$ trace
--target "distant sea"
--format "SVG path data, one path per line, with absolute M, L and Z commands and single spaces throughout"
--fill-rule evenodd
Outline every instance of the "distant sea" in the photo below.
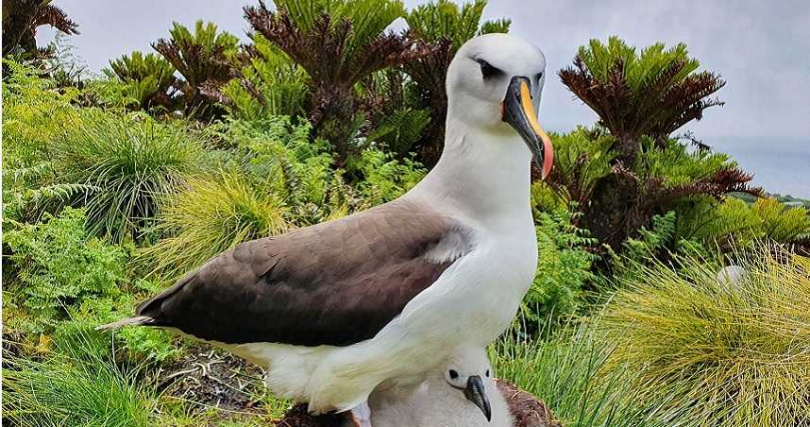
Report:
M 743 170 L 754 175 L 753 183 L 762 187 L 769 193 L 777 193 L 806 199 L 810 199 L 810 141 L 803 147 L 793 144 L 781 149 L 778 144 L 772 142 L 753 147 L 749 144 L 736 145 L 731 140 L 716 141 L 713 148 L 730 154 L 739 164 Z

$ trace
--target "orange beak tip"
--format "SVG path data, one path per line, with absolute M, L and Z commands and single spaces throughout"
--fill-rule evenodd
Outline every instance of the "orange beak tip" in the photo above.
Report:
M 554 159 L 553 148 L 550 139 L 546 138 L 543 138 L 544 149 L 543 153 L 543 157 L 542 178 L 545 179 L 549 174 L 552 168 L 553 164 L 553 157 Z

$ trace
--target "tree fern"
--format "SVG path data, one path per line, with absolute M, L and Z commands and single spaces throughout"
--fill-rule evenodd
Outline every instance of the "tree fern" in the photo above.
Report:
M 136 99 L 138 103 L 137 107 L 146 111 L 156 108 L 160 108 L 165 111 L 170 111 L 177 103 L 177 96 L 176 91 L 179 83 L 174 74 L 176 70 L 169 62 L 153 53 L 145 55 L 137 50 L 128 55 L 124 55 L 117 59 L 110 61 L 110 67 L 117 78 L 122 82 L 127 85 L 128 95 Z
M 231 80 L 221 88 L 206 86 L 205 90 L 223 101 L 227 111 L 233 116 L 240 119 L 253 120 L 272 115 L 300 116 L 305 114 L 305 103 L 308 93 L 307 77 L 301 68 L 262 36 L 258 34 L 253 37 L 254 43 L 249 51 L 251 54 L 247 64 L 241 68 L 238 78 Z
M 196 22 L 193 34 L 187 27 L 175 22 L 170 31 L 170 39 L 160 39 L 152 45 L 177 71 L 185 80 L 182 89 L 186 102 L 186 112 L 198 114 L 208 118 L 213 112 L 207 104 L 200 89 L 203 84 L 218 86 L 224 84 L 233 77 L 239 51 L 238 46 L 238 38 L 226 32 L 219 32 L 217 26 L 212 23 L 205 23 L 201 20 Z
M 26 53 L 35 55 L 41 53 L 36 44 L 36 36 L 38 27 L 48 25 L 64 34 L 70 35 L 79 34 L 77 23 L 71 20 L 62 9 L 52 4 L 50 0 L 46 1 L 40 0 L 2 0 L 2 56 L 4 57 L 16 49 L 20 49 Z
M 723 87 L 725 82 L 716 75 L 707 71 L 697 72 L 699 61 L 689 57 L 685 44 L 679 44 L 669 49 L 660 43 L 645 48 L 640 53 L 617 37 L 611 37 L 606 45 L 595 39 L 591 40 L 588 46 L 581 47 L 574 61 L 574 65 L 558 72 L 562 81 L 571 91 L 599 115 L 600 121 L 618 140 L 621 156 L 633 161 L 639 138 L 644 134 L 662 142 L 674 131 L 690 121 L 701 118 L 703 110 L 723 103 L 709 97 Z
M 365 77 L 379 70 L 412 60 L 426 53 L 414 48 L 413 41 L 404 34 L 384 33 L 385 29 L 396 19 L 404 15 L 404 8 L 401 2 L 396 0 L 377 1 L 373 0 L 307 1 L 277 1 L 277 11 L 270 11 L 262 1 L 258 7 L 245 7 L 245 15 L 252 28 L 274 44 L 305 70 L 310 82 L 309 118 L 314 127 L 315 134 L 329 141 L 333 146 L 341 165 L 353 150 L 352 140 L 359 125 L 357 105 L 352 88 Z

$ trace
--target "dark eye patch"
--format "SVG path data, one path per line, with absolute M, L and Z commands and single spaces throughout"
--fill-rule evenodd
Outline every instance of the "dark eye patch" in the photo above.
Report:
M 493 66 L 485 60 L 481 59 L 476 59 L 480 66 L 482 75 L 485 80 L 489 79 L 496 76 L 503 74 L 503 71 Z
M 543 72 L 542 71 L 540 72 L 536 75 L 536 79 L 539 81 L 543 76 Z
M 450 370 L 449 371 L 449 375 L 451 379 L 457 379 L 459 375 L 458 372 L 452 369 Z

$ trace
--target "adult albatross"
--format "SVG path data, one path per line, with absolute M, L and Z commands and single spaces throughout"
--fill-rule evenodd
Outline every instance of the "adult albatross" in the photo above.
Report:
M 247 242 L 217 256 L 158 295 L 137 307 L 137 316 L 98 328 L 110 329 L 125 325 L 140 325 L 172 329 L 218 345 L 268 370 L 267 384 L 278 395 L 305 402 L 312 413 L 349 410 L 365 402 L 371 391 L 384 382 L 406 382 L 439 365 L 458 344 L 484 347 L 508 326 L 535 274 L 537 255 L 536 240 L 530 205 L 530 168 L 532 155 L 545 176 L 552 165 L 552 144 L 538 123 L 535 113 L 545 78 L 545 56 L 536 46 L 506 34 L 491 34 L 471 39 L 459 49 L 447 73 L 448 110 L 444 151 L 437 165 L 419 184 L 401 198 L 369 210 L 281 235 Z

